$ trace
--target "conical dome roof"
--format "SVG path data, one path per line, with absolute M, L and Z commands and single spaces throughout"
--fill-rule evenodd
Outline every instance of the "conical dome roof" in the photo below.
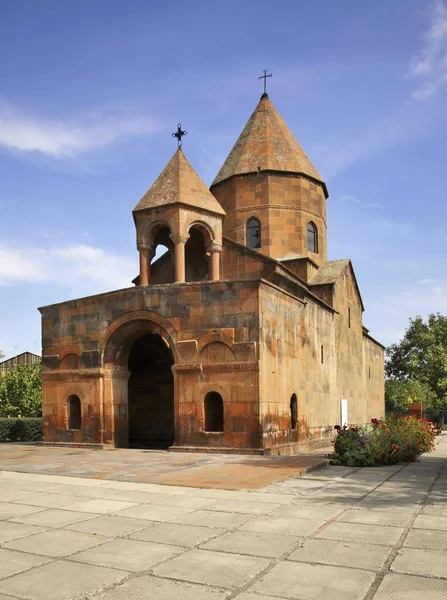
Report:
M 211 187 L 233 176 L 267 170 L 297 173 L 306 175 L 322 183 L 326 191 L 326 187 L 322 178 L 270 100 L 267 94 L 263 94 L 258 104 L 238 139 L 213 182 Z
M 179 147 L 165 168 L 135 207 L 133 212 L 179 203 L 203 210 L 225 216 L 225 211 L 190 164 Z

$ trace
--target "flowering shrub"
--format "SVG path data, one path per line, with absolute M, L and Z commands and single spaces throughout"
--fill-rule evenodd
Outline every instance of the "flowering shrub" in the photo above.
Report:
M 346 427 L 336 426 L 337 435 L 334 441 L 334 451 L 330 456 L 332 464 L 351 466 L 368 466 L 394 464 L 401 462 L 411 462 L 415 460 L 423 453 L 434 449 L 434 441 L 436 434 L 433 424 L 428 421 L 410 416 L 391 416 L 385 421 L 372 418 L 370 425 L 360 427 L 354 426 Z

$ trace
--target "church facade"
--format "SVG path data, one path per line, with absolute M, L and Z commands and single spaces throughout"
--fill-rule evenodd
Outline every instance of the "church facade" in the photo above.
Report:
M 180 147 L 133 211 L 140 268 L 133 287 L 39 308 L 42 316 L 44 438 L 46 442 L 105 445 L 112 447 L 166 447 L 170 449 L 285 454 L 330 443 L 334 425 L 346 422 L 360 424 L 384 415 L 384 349 L 362 324 L 363 303 L 350 260 L 327 260 L 326 185 L 269 99 L 264 93 L 209 190 L 194 170 Z M 168 251 L 154 261 L 155 250 L 161 243 Z

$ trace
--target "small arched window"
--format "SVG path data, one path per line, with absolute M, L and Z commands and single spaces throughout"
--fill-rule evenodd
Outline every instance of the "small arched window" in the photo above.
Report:
M 297 427 L 297 398 L 296 394 L 293 394 L 290 401 L 291 426 L 291 429 L 296 429 Z
M 210 432 L 223 432 L 224 428 L 223 403 L 223 400 L 220 394 L 216 392 L 209 392 L 205 397 L 205 431 Z
M 75 395 L 71 395 L 68 400 L 68 429 L 81 429 L 81 405 L 80 398 Z
M 313 222 L 309 222 L 307 228 L 307 244 L 309 252 L 318 253 L 318 239 L 317 228 Z
M 261 224 L 259 220 L 255 217 L 251 217 L 247 222 L 246 229 L 246 244 L 248 248 L 255 249 L 261 249 Z

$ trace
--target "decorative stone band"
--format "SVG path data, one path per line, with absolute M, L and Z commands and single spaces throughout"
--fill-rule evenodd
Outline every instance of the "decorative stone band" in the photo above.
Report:
M 309 209 L 307 206 L 288 205 L 276 204 L 266 204 L 262 205 L 255 205 L 246 207 L 236 208 L 232 210 L 227 211 L 227 216 L 238 213 L 250 212 L 250 213 L 256 210 L 271 209 L 277 209 L 297 211 L 301 211 L 322 219 L 326 227 L 327 226 L 325 217 L 318 213 Z
M 130 372 L 124 369 L 112 369 L 94 368 L 92 369 L 66 370 L 60 370 L 44 371 L 42 374 L 42 380 L 49 381 L 80 381 L 84 379 L 106 378 L 113 379 L 120 379 L 127 380 L 130 376 Z
M 234 362 L 216 363 L 212 363 L 206 364 L 202 363 L 184 364 L 175 364 L 172 368 L 173 372 L 179 374 L 191 372 L 217 373 L 246 372 L 259 372 L 259 361 L 251 362 Z

